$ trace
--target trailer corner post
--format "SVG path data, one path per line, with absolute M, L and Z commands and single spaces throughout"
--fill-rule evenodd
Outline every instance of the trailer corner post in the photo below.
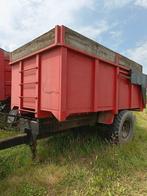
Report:
M 98 81 L 97 83 L 97 77 L 95 76 L 99 75 L 100 68 L 99 70 L 100 66 L 100 60 L 95 58 L 94 62 L 93 71 L 93 79 L 94 77 L 93 84 L 93 89 L 92 87 L 93 93 L 93 105 L 92 103 L 94 111 L 97 112 L 97 109 L 96 102 L 98 102 L 98 96 L 96 92 L 97 92 L 97 87 L 98 83 L 97 85 Z
M 118 94 L 119 84 L 119 70 L 120 72 L 119 67 L 119 54 L 116 54 L 115 61 L 116 68 L 115 73 L 115 81 L 114 96 L 114 114 L 117 114 L 118 112 L 118 96 L 119 92 Z
M 55 44 L 60 44 L 64 45 L 64 40 L 65 28 L 62 24 L 62 26 L 57 25 L 55 28 Z

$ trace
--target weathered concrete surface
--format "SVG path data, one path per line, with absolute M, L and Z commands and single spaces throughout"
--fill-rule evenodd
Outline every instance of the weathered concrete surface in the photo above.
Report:
M 116 61 L 115 60 L 115 53 L 112 51 L 108 49 L 94 41 L 78 33 L 67 28 L 66 27 L 65 36 L 65 43 L 73 47 L 89 53 L 97 56 L 112 62 Z
M 86 52 L 97 56 L 105 60 L 106 60 L 110 61 L 114 63 L 116 58 L 116 53 L 113 51 L 92 40 L 72 30 L 68 28 L 66 28 L 65 35 L 65 43 L 71 46 L 72 47 L 79 49 Z M 120 54 L 119 63 L 120 65 L 128 67 L 139 72 L 142 72 L 142 66 L 139 64 L 121 55 Z
M 15 50 L 11 53 L 11 60 L 12 62 L 24 57 L 33 53 L 50 45 L 54 43 L 55 35 L 55 29 L 53 29 L 48 32 L 35 39 L 21 47 Z
M 79 49 L 88 53 L 96 56 L 108 61 L 115 63 L 116 57 L 116 53 L 113 51 L 90 39 L 66 27 L 65 28 L 65 35 L 64 39 L 65 43 L 66 44 L 76 49 Z M 23 46 L 17 49 L 11 53 L 11 61 L 13 62 L 17 60 L 33 53 L 50 45 L 54 43 L 55 37 L 55 28 L 30 42 Z M 138 72 L 142 72 L 142 66 L 139 64 L 121 55 L 120 54 L 119 60 L 119 64 L 123 66 L 129 67 L 129 68 L 134 70 Z
M 120 54 L 119 63 L 121 65 L 126 66 L 136 71 L 141 72 L 142 72 L 142 65 L 139 64 L 121 55 Z

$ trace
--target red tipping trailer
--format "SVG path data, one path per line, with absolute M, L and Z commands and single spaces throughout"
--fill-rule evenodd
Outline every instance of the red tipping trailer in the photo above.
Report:
M 11 53 L 12 79 L 12 100 L 11 104 L 12 110 L 11 114 L 19 113 L 23 119 L 23 127 L 33 139 L 33 143 L 38 137 L 45 137 L 51 133 L 75 127 L 89 125 L 96 125 L 97 123 L 110 124 L 112 133 L 118 142 L 123 143 L 131 139 L 133 134 L 134 118 L 130 110 L 135 110 L 142 111 L 145 106 L 145 100 L 146 76 L 142 74 L 142 66 L 132 61 L 121 55 L 116 53 L 72 30 L 64 26 L 57 26 L 50 31 L 16 50 Z M 28 115 L 32 120 L 24 119 Z
M 78 41 L 78 34 L 74 35 L 73 31 L 70 30 L 63 26 L 58 26 L 49 32 L 49 35 L 45 35 L 37 39 L 45 39 L 43 40 L 49 43 L 41 48 L 42 41 L 35 40 L 12 53 L 12 108 L 17 106 L 21 112 L 25 112 L 34 113 L 36 118 L 44 118 L 49 117 L 51 113 L 60 121 L 64 121 L 68 117 L 74 114 L 101 112 L 99 120 L 105 123 L 112 124 L 114 115 L 118 113 L 119 110 L 129 109 L 134 110 L 142 110 L 145 106 L 143 102 L 141 90 L 140 86 L 131 83 L 130 76 L 130 68 L 121 65 L 121 60 L 122 56 L 111 51 L 110 54 L 106 54 L 102 51 L 107 58 L 101 58 L 88 51 L 84 51 L 81 47 Z M 142 69 L 138 66 L 138 73 Z
M 9 65 L 10 57 L 10 53 L 5 51 L 4 50 L 0 48 L 0 110 L 1 112 L 4 108 L 5 103 L 4 105 L 4 103 L 9 102 L 8 100 L 10 100 L 11 94 L 11 66 Z

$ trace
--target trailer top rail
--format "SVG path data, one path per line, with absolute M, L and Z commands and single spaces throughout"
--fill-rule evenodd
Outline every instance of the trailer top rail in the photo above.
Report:
M 64 44 L 73 48 L 78 49 L 87 53 L 111 62 L 115 64 L 116 60 L 118 54 L 115 52 L 96 42 L 91 39 L 88 38 L 64 26 L 61 27 L 64 29 L 62 37 L 62 40 Z M 15 50 L 11 53 L 11 61 L 14 62 L 19 60 L 31 54 L 33 55 L 36 52 L 52 45 L 57 44 L 61 44 L 61 40 L 56 40 L 56 29 L 58 26 L 54 27 L 56 28 L 51 29 L 51 30 L 35 39 L 21 47 Z M 142 72 L 142 65 L 139 64 L 127 58 L 120 54 L 119 53 L 119 57 L 118 61 L 119 65 L 125 66 L 138 72 Z

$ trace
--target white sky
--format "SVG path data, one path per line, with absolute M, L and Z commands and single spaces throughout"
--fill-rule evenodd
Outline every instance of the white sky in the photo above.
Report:
M 112 49 L 122 53 L 136 61 L 144 65 L 144 70 L 147 74 L 147 28 L 146 24 L 147 18 L 147 0 L 77 0 L 0 0 L 0 47 L 9 51 L 13 50 L 29 41 L 47 31 L 57 24 L 63 24 L 91 38 Z

